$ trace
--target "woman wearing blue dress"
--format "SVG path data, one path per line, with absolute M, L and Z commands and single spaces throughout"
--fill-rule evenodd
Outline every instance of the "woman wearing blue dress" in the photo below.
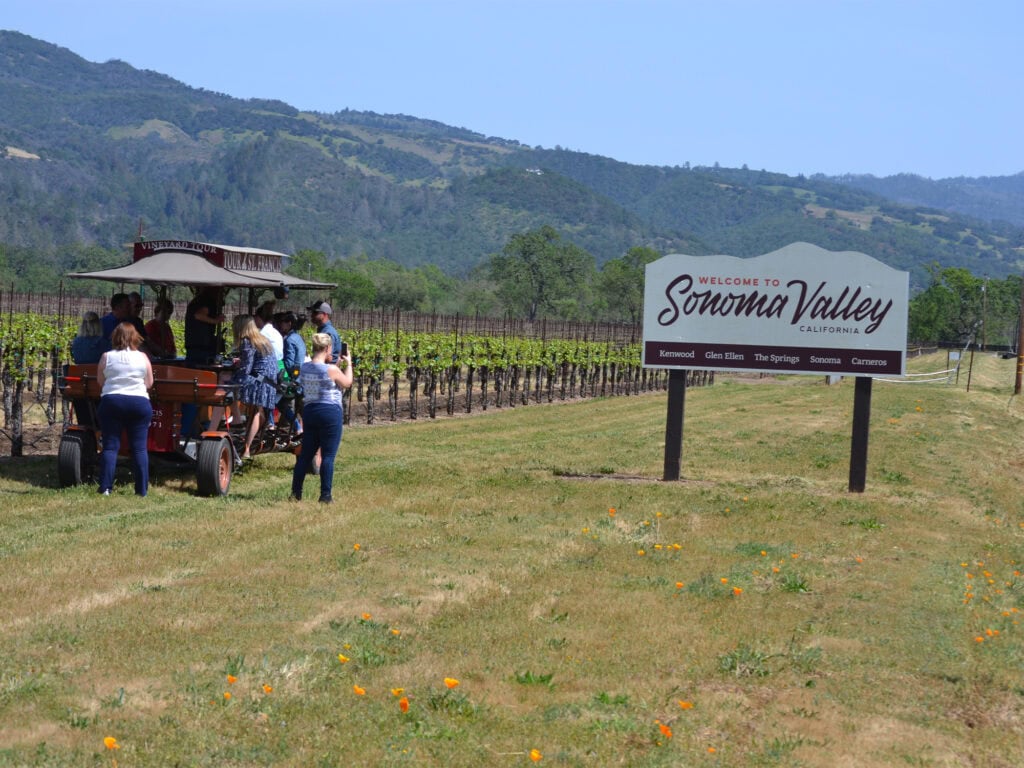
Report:
M 351 386 L 353 381 L 351 357 L 346 353 L 339 362 L 343 368 L 327 362 L 333 347 L 332 337 L 325 333 L 317 333 L 312 336 L 311 361 L 301 365 L 299 377 L 304 394 L 302 446 L 293 472 L 291 497 L 297 500 L 302 500 L 304 478 L 317 451 L 321 451 L 320 478 L 320 503 L 332 503 L 333 469 L 342 434 L 343 409 L 342 400 L 343 391 Z
M 238 386 L 237 401 L 244 407 L 247 420 L 247 427 L 242 459 L 250 458 L 251 444 L 260 425 L 264 408 L 275 408 L 278 398 L 276 383 L 278 363 L 270 342 L 260 331 L 251 315 L 238 315 L 232 323 L 236 347 L 237 362 L 231 383 Z

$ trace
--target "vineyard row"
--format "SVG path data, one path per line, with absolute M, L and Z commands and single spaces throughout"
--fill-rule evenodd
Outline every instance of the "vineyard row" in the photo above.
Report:
M 408 419 L 483 410 L 586 397 L 628 396 L 667 388 L 667 371 L 641 367 L 641 344 L 461 335 L 454 333 L 412 333 L 387 329 L 339 330 L 351 349 L 355 384 L 346 394 L 346 422 Z M 57 317 L 31 313 L 9 313 L 0 320 L 0 386 L 3 395 L 4 431 L 12 443 L 12 455 L 21 455 L 25 409 L 37 406 L 43 410 L 48 425 L 65 421 L 68 407 L 59 398 L 55 384 L 66 363 L 77 325 Z M 687 377 L 693 386 L 712 382 L 713 373 L 700 371 Z M 183 323 L 172 321 L 180 350 L 183 346 Z M 303 329 L 308 342 L 313 328 Z

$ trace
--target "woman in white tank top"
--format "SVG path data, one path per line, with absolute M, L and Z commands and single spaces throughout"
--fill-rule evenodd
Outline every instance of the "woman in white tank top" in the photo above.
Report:
M 98 413 L 103 440 L 100 464 L 99 492 L 109 496 L 113 486 L 117 456 L 120 449 L 122 431 L 126 434 L 130 445 L 134 475 L 135 494 L 143 497 L 147 495 L 149 474 L 147 445 L 148 431 L 152 418 L 152 408 L 147 391 L 153 386 L 153 372 L 149 357 L 138 349 L 144 339 L 130 322 L 124 322 L 115 327 L 111 337 L 112 349 L 103 354 L 97 366 L 97 380 L 102 389 Z

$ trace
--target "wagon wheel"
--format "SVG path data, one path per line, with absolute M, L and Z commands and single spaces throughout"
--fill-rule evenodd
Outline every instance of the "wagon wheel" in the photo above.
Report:
M 227 496 L 232 475 L 233 465 L 231 444 L 227 438 L 217 439 L 204 439 L 198 444 L 196 473 L 199 496 Z
M 58 478 L 60 487 L 68 487 L 80 485 L 90 479 L 96 462 L 96 444 L 95 435 L 88 431 L 65 432 L 61 438 L 58 454 Z

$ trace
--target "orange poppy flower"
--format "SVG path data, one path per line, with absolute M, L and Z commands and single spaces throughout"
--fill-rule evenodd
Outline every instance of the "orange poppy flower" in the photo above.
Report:
M 229 684 L 233 684 L 237 681 L 237 677 L 233 675 L 229 674 L 226 677 L 227 681 Z
M 269 694 L 274 690 L 271 686 L 267 684 L 263 684 L 262 688 L 265 694 Z
M 684 710 L 688 710 L 693 708 L 693 703 L 688 701 L 679 700 L 678 704 L 679 704 L 680 708 Z
M 372 617 L 370 613 L 365 612 L 361 614 L 361 618 L 365 621 L 369 621 Z
M 542 755 L 540 751 L 536 749 L 531 749 L 529 755 L 530 759 L 534 762 L 538 762 L 542 759 Z
M 360 687 L 357 683 L 353 685 L 353 690 L 355 694 L 360 696 L 364 696 L 366 692 L 364 688 Z
M 399 699 L 398 705 L 402 713 L 407 713 L 409 709 L 409 702 L 408 698 L 403 696 L 403 697 Z
M 399 687 L 397 688 L 392 688 L 391 691 L 392 695 L 398 697 L 402 696 L 404 692 L 404 688 Z
M 338 656 L 339 662 L 343 664 L 347 663 L 350 659 L 348 657 L 344 655 L 339 653 Z
M 662 735 L 669 739 L 673 738 L 672 737 L 672 731 L 670 727 L 664 724 L 659 724 L 659 730 L 661 731 Z
M 453 689 L 460 684 L 458 680 L 450 677 L 444 678 L 444 683 L 448 689 Z
M 108 736 L 103 739 L 104 746 L 109 750 L 115 750 L 121 748 L 117 741 L 115 737 Z

